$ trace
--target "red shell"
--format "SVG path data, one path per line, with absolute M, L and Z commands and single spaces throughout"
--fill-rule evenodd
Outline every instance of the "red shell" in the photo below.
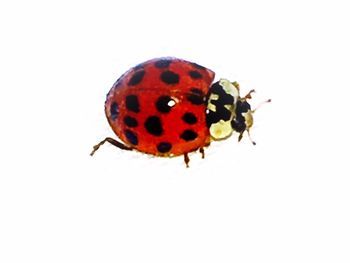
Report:
M 160 58 L 145 62 L 129 70 L 119 78 L 108 93 L 105 105 L 105 112 L 109 123 L 115 133 L 125 144 L 142 152 L 162 156 L 179 155 L 193 151 L 209 144 L 210 138 L 205 116 L 206 107 L 205 102 L 205 97 L 214 78 L 214 72 L 197 64 L 174 58 Z M 170 104 L 168 100 L 173 100 Z

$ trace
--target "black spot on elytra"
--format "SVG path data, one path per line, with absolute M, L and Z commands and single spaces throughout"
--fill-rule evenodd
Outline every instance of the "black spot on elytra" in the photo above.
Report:
M 145 74 L 145 71 L 143 70 L 138 70 L 140 71 L 136 71 L 130 79 L 128 83 L 129 86 L 133 86 L 139 84 L 142 80 Z
M 126 108 L 131 111 L 134 112 L 138 113 L 140 110 L 139 101 L 137 96 L 135 95 L 128 95 L 126 98 Z
M 192 88 L 190 91 L 190 92 L 187 97 L 187 98 L 191 103 L 196 105 L 200 105 L 204 103 L 205 99 L 204 93 L 199 89 L 197 88 Z
M 162 142 L 157 145 L 157 150 L 161 153 L 166 153 L 170 151 L 172 147 L 172 145 L 168 142 Z
M 202 70 L 206 69 L 206 68 L 196 63 L 190 63 L 196 68 Z
M 114 122 L 118 117 L 119 113 L 119 108 L 117 103 L 115 102 L 114 102 L 110 105 L 110 110 L 111 118 Z
M 155 136 L 159 136 L 162 135 L 163 131 L 163 130 L 160 118 L 156 116 L 151 116 L 147 118 L 144 124 L 145 127 L 147 131 L 148 132 L 153 135 Z
M 173 101 L 173 99 L 169 96 L 161 96 L 157 99 L 156 103 L 156 107 L 159 112 L 163 113 L 167 113 L 171 111 L 172 106 L 169 106 L 169 102 Z
M 126 131 L 124 132 L 127 139 L 129 143 L 134 144 L 132 145 L 137 145 L 138 143 L 138 138 L 136 134 L 132 131 L 127 129 L 128 130 L 124 130 Z
M 202 74 L 199 72 L 195 70 L 193 71 L 189 71 L 189 74 L 192 79 L 201 79 L 202 78 Z
M 185 122 L 189 124 L 193 124 L 197 123 L 197 118 L 193 113 L 187 112 L 183 115 L 182 120 Z
M 179 75 L 174 72 L 170 71 L 166 71 L 162 72 L 160 77 L 163 82 L 167 84 L 178 84 L 179 82 Z
M 138 123 L 136 119 L 130 116 L 125 116 L 124 119 L 125 126 L 126 125 L 129 127 L 137 127 L 138 125 Z
M 169 59 L 161 59 L 159 60 L 154 63 L 155 67 L 161 69 L 169 67 L 169 66 L 172 61 Z
M 180 138 L 186 141 L 190 141 L 195 140 L 198 136 L 198 134 L 192 130 L 188 129 L 184 131 L 180 136 Z

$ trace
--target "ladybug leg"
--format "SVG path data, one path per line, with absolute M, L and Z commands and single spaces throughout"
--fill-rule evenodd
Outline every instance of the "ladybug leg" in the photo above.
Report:
M 108 142 L 113 145 L 123 150 L 131 150 L 133 149 L 123 144 L 112 138 L 108 137 L 107 137 L 99 143 L 93 147 L 93 151 L 89 154 L 92 156 L 100 147 L 101 146 L 106 142 Z
M 256 91 L 253 89 L 249 91 L 244 97 L 245 100 L 250 99 L 253 97 L 250 95 Z
M 200 148 L 199 150 L 202 156 L 202 160 L 203 158 L 204 160 L 205 156 L 204 148 Z
M 184 155 L 184 159 L 186 166 L 186 168 L 189 168 L 189 164 L 190 160 L 188 154 L 189 153 L 185 153 Z
M 246 129 L 249 139 L 253 145 L 256 145 L 256 142 L 252 140 L 249 129 L 247 131 Z M 243 135 L 244 131 L 240 133 L 238 138 L 238 142 L 240 142 L 243 137 Z
M 241 132 L 239 135 L 238 140 L 239 143 L 243 137 L 243 133 L 245 132 Z

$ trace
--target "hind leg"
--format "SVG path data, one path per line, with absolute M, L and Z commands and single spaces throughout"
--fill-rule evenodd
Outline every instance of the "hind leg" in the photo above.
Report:
M 123 150 L 131 150 L 133 149 L 129 147 L 112 138 L 108 137 L 107 137 L 99 143 L 94 146 L 92 152 L 90 153 L 91 157 L 100 147 L 101 146 L 106 142 L 108 142 L 113 145 Z

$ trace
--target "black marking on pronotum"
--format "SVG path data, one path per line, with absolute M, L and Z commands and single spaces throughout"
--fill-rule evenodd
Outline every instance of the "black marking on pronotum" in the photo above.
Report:
M 206 114 L 206 121 L 207 127 L 209 127 L 214 123 L 216 123 L 220 121 L 220 116 L 214 112 L 210 110 L 208 110 L 208 112 Z
M 138 123 L 136 119 L 130 116 L 125 116 L 124 119 L 125 126 L 126 125 L 129 127 L 137 127 L 138 125 Z
M 114 122 L 118 117 L 119 113 L 119 108 L 117 103 L 115 102 L 114 102 L 110 105 L 110 110 L 111 118 Z
M 161 153 L 166 153 L 170 151 L 172 147 L 172 145 L 168 142 L 162 142 L 157 145 L 157 150 Z
M 190 92 L 187 97 L 187 98 L 192 104 L 199 105 L 203 104 L 205 100 L 205 96 L 203 92 L 200 89 L 196 88 L 192 88 L 190 91 Z
M 163 129 L 160 118 L 156 116 L 151 116 L 147 118 L 144 124 L 145 128 L 146 128 L 147 132 L 155 136 L 159 136 L 162 135 L 163 131 Z
M 231 111 L 226 108 L 222 106 L 217 106 L 216 109 L 215 113 L 219 116 L 220 120 L 227 121 L 231 118 L 231 113 L 232 115 Z
M 234 103 L 234 97 L 226 92 L 223 88 L 219 83 L 218 81 L 211 86 L 209 90 L 209 94 L 213 94 L 211 93 L 217 94 L 219 98 L 218 99 L 216 102 L 220 105 L 233 105 Z M 213 100 L 212 102 L 214 105 L 215 100 Z
M 126 96 L 126 108 L 131 111 L 134 112 L 138 113 L 140 110 L 139 101 L 137 96 L 135 95 L 130 95 Z
M 207 111 L 206 116 L 206 121 L 207 127 L 209 127 L 213 124 L 218 122 L 221 120 L 226 121 L 230 120 L 231 116 L 232 113 L 227 109 L 224 107 L 217 107 L 215 112 L 210 110 Z
M 143 70 L 138 70 L 140 71 L 136 71 L 130 79 L 128 83 L 129 86 L 133 86 L 139 84 L 142 80 L 145 74 L 145 71 Z
M 202 78 L 202 74 L 196 70 L 192 70 L 194 71 L 189 71 L 189 73 L 188 73 L 192 79 L 200 79 Z
M 162 72 L 160 77 L 163 82 L 167 84 L 177 84 L 179 83 L 179 79 L 180 79 L 179 75 L 172 71 L 168 71 L 170 70 Z
M 195 140 L 198 136 L 198 135 L 195 131 L 188 129 L 184 131 L 180 136 L 180 138 L 186 141 L 190 141 Z
M 124 130 L 126 131 L 124 132 L 127 139 L 129 143 L 134 144 L 132 145 L 137 145 L 138 143 L 138 138 L 136 134 L 132 131 L 127 129 L 128 130 Z
M 190 112 L 186 112 L 182 117 L 182 120 L 187 123 L 189 124 L 193 124 L 197 123 L 197 118 L 194 114 Z
M 166 113 L 170 112 L 170 111 L 172 107 L 173 106 L 169 105 L 169 101 L 170 102 L 174 100 L 169 96 L 161 96 L 157 99 L 156 103 L 156 107 L 158 111 L 162 113 Z
M 214 94 L 218 95 L 216 100 L 213 99 L 209 101 L 210 104 L 215 105 L 215 111 L 209 110 L 206 114 L 206 119 L 207 127 L 209 127 L 213 124 L 218 122 L 221 120 L 226 121 L 230 120 L 232 113 L 230 110 L 225 107 L 225 105 L 228 106 L 232 106 L 234 103 L 234 98 L 231 94 L 226 93 L 222 86 L 221 86 L 218 81 L 211 86 L 209 90 L 208 97 L 210 100 L 210 94 Z
M 160 69 L 169 67 L 169 66 L 172 61 L 169 59 L 161 59 L 159 60 L 154 63 L 155 67 Z

